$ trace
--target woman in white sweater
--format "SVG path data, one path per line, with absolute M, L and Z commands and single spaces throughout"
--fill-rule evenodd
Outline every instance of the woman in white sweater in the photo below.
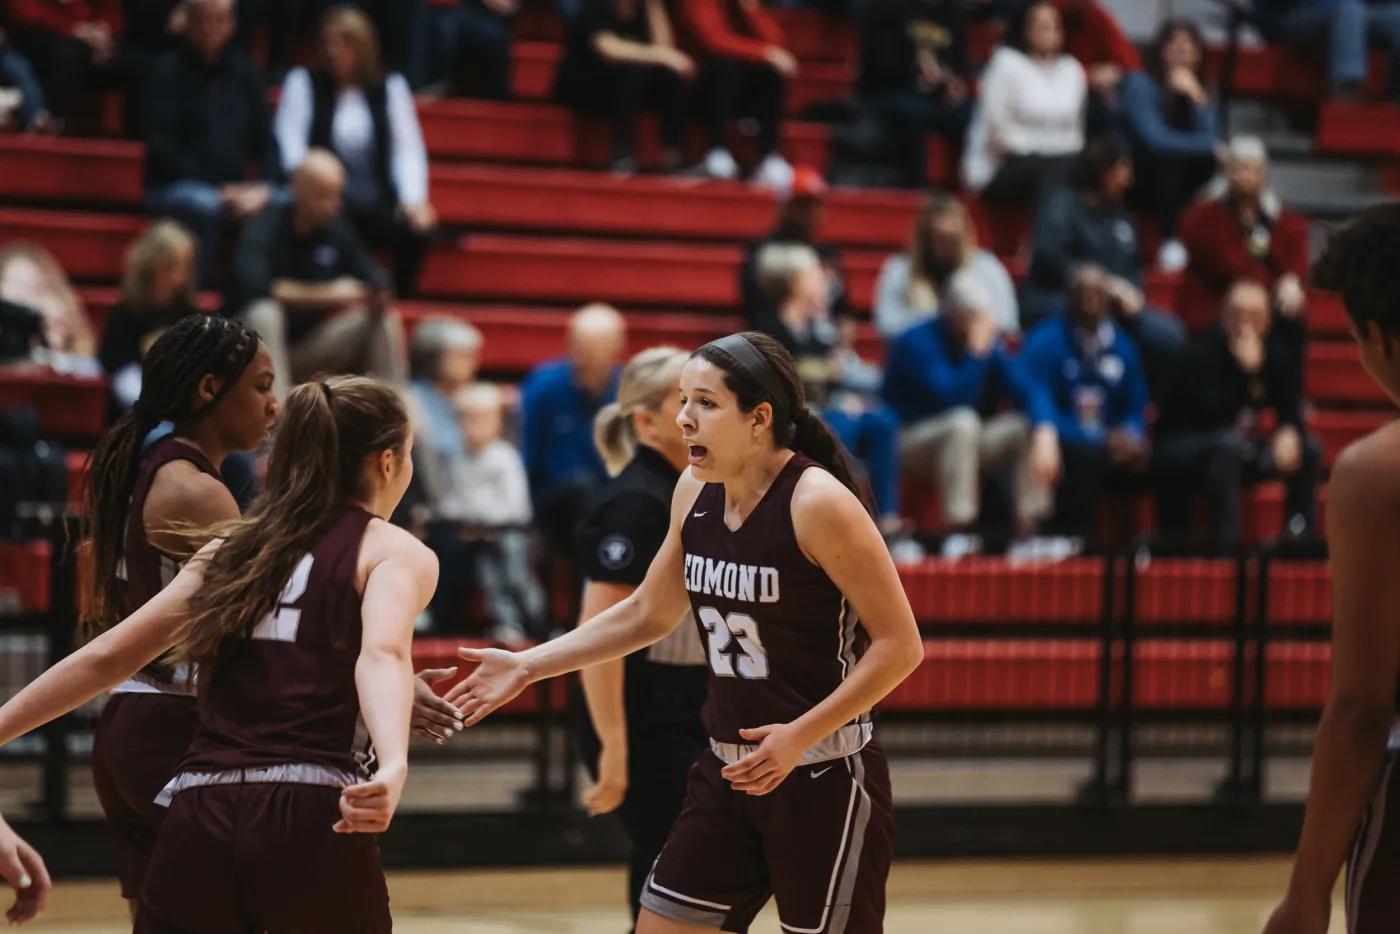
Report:
M 1050 2 L 1036 2 L 1023 9 L 1008 25 L 1006 44 L 995 52 L 983 76 L 980 98 L 969 133 L 961 170 L 966 185 L 989 203 L 1035 203 L 1043 193 L 1064 180 L 1074 157 L 1083 147 L 1087 81 L 1082 65 L 1064 51 L 1064 34 L 1060 14 Z
M 411 294 L 426 248 L 427 237 L 436 225 L 436 215 L 428 198 L 428 168 L 426 152 L 412 94 L 402 74 L 385 74 L 381 65 L 379 42 L 370 18 L 356 8 L 341 6 L 327 11 L 320 29 L 320 64 L 314 69 L 295 68 L 286 78 L 273 126 L 285 171 L 294 172 L 311 146 L 332 150 L 345 168 L 344 208 L 358 232 L 372 246 L 393 251 L 396 290 L 401 295 Z

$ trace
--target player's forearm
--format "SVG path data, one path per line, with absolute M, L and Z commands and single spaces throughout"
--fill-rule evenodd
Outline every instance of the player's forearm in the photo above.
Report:
M 610 745 L 627 742 L 627 721 L 624 700 L 625 662 L 620 658 L 582 669 L 580 678 L 587 707 L 594 730 L 603 744 Z
M 0 746 L 67 713 L 131 676 L 160 651 L 147 654 L 122 645 L 118 628 L 114 628 L 54 665 L 0 708 Z
M 530 680 L 536 682 L 622 657 L 657 641 L 669 632 L 669 628 L 658 625 L 643 603 L 634 594 L 565 635 L 521 653 L 519 657 L 526 667 Z
M 922 660 L 922 644 L 914 640 L 917 645 L 917 655 L 909 640 L 896 637 L 875 639 L 847 677 L 835 691 L 794 722 L 808 748 L 873 708 L 911 673 Z
M 406 765 L 413 694 L 414 675 L 407 647 L 403 651 L 371 648 L 362 649 L 354 672 L 361 711 L 381 768 Z
M 1329 898 L 1354 834 L 1382 772 L 1393 712 L 1361 709 L 1333 699 L 1325 710 L 1317 733 L 1308 804 L 1289 888 L 1304 897 Z

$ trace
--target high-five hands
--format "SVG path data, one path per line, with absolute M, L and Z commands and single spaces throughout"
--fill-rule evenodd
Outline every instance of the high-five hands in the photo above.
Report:
M 457 672 L 457 666 L 437 669 L 426 669 L 417 673 L 414 684 L 414 702 L 410 726 L 413 733 L 442 745 L 456 733 L 463 729 L 462 715 L 455 706 L 436 694 L 432 686 L 452 678 Z
M 520 694 L 531 681 L 527 667 L 520 659 L 520 653 L 491 648 L 484 649 L 460 647 L 457 654 L 464 660 L 476 663 L 477 667 L 468 677 L 450 689 L 445 699 L 461 711 L 464 727 L 471 727 L 491 713 Z

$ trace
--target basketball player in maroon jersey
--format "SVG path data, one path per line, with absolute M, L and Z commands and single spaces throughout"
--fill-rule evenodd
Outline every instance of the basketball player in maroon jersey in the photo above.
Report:
M 412 479 L 411 434 L 402 401 L 390 387 L 358 376 L 299 385 L 289 396 L 269 461 L 266 488 L 243 519 L 226 523 L 168 586 L 130 616 L 46 672 L 0 709 L 0 742 L 5 742 L 65 713 L 177 645 L 179 657 L 199 664 L 200 727 L 162 798 L 172 801 L 146 874 L 135 930 L 139 932 L 390 931 L 388 898 L 373 835 L 388 827 L 406 777 L 410 711 L 414 690 L 410 656 L 413 619 L 425 607 L 436 583 L 437 558 L 410 534 L 386 522 Z
M 1400 422 L 1392 422 L 1346 448 L 1333 467 L 1326 520 L 1334 594 L 1331 692 L 1317 732 L 1307 811 L 1287 893 L 1265 927 L 1267 934 L 1321 934 L 1329 929 L 1334 883 L 1344 863 L 1348 864 L 1345 891 L 1348 934 L 1393 934 L 1400 926 L 1400 730 L 1394 730 L 1400 697 Z M 1369 208 L 1334 235 L 1313 269 L 1314 284 L 1342 295 L 1364 368 L 1392 401 L 1400 405 L 1400 280 L 1400 203 Z
M 277 413 L 271 358 L 254 333 L 232 319 L 194 313 L 178 321 L 151 345 L 143 364 L 141 393 L 133 409 L 104 434 L 92 456 L 85 494 L 85 533 L 92 558 L 92 573 L 86 576 L 85 626 L 90 635 L 102 632 L 149 600 L 175 577 L 181 564 L 204 543 L 180 532 L 181 528 L 204 527 L 239 517 L 239 507 L 218 473 L 229 452 L 254 450 L 265 440 Z M 93 759 L 94 783 L 116 847 L 120 887 L 134 914 L 143 878 L 165 810 L 154 802 L 188 748 L 199 720 L 190 671 L 157 660 L 114 689 L 96 726 Z M 174 422 L 173 431 L 143 451 L 145 438 L 163 421 Z
M 806 404 L 792 358 L 775 340 L 753 332 L 724 337 L 697 350 L 682 372 L 680 426 L 689 448 L 689 469 L 675 489 L 669 533 L 638 590 L 572 633 L 524 652 L 460 649 L 478 668 L 448 694 L 472 725 L 532 682 L 621 656 L 663 638 L 690 607 L 708 650 L 711 683 L 703 715 L 711 741 L 688 777 L 686 801 L 646 885 L 637 934 L 662 934 L 719 929 L 742 932 L 772 895 L 784 930 L 814 934 L 875 934 L 883 929 L 884 888 L 892 852 L 893 825 L 887 764 L 872 739 L 871 708 L 920 664 L 922 648 L 913 615 L 880 534 L 858 498 L 844 452 Z

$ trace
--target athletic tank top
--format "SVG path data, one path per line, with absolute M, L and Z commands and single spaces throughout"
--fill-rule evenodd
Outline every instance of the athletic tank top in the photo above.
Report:
M 166 436 L 154 444 L 144 458 L 138 471 L 128 510 L 122 558 L 118 565 L 117 575 L 122 582 L 121 609 L 124 617 L 133 613 L 167 586 L 179 572 L 183 562 L 156 548 L 148 539 L 143 517 L 144 508 L 156 475 L 161 468 L 174 461 L 188 461 L 202 473 L 219 478 L 219 473 L 201 450 L 176 436 Z M 161 658 L 144 667 L 136 676 L 114 689 L 114 693 L 158 693 L 194 695 L 194 674 L 188 666 L 174 666 Z
M 347 507 L 312 550 L 298 561 L 276 604 L 217 665 L 202 668 L 199 686 L 201 724 L 169 791 L 213 782 L 274 781 L 342 785 L 367 777 L 373 773 L 373 751 L 360 712 L 354 672 L 361 648 L 361 598 L 355 588 L 361 540 L 373 515 L 357 507 Z
M 805 469 L 821 466 L 803 454 L 793 455 L 740 528 L 733 532 L 724 525 L 725 497 L 723 484 L 705 484 L 682 526 L 685 584 L 701 638 L 706 645 L 710 670 L 709 693 L 702 715 L 714 745 L 744 744 L 738 730 L 797 719 L 832 693 L 843 682 L 869 642 L 867 635 L 836 585 L 799 550 L 790 509 L 794 490 Z M 872 730 L 868 712 L 814 746 L 806 758 L 810 762 L 854 753 L 869 740 Z

